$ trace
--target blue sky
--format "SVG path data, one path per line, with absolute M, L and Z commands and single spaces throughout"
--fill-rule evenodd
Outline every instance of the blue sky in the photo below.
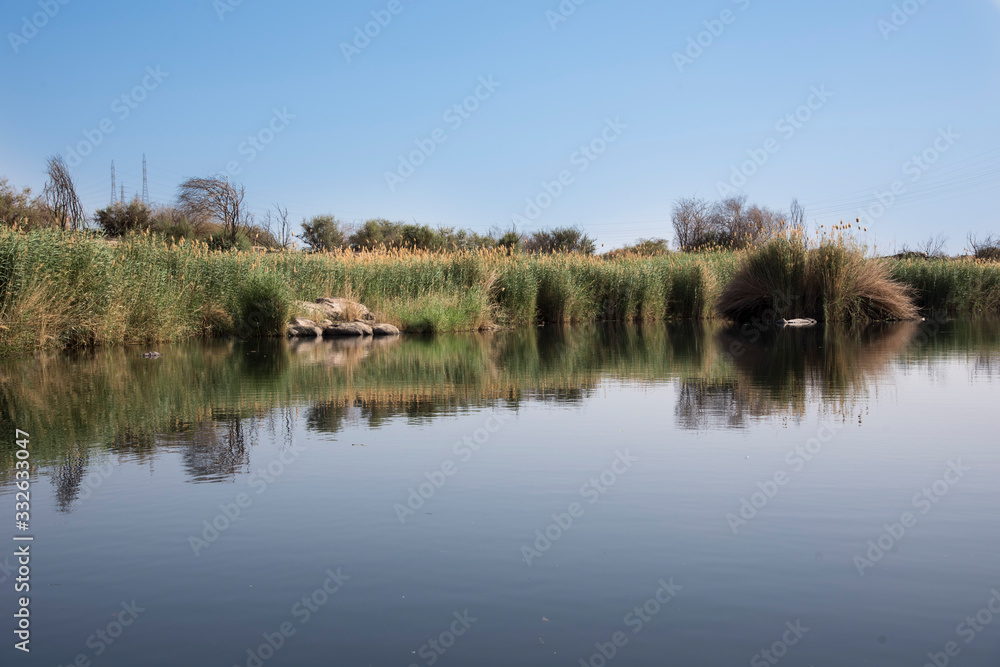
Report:
M 821 3 L 751 0 L 696 2 L 569 0 L 517 0 L 487 3 L 414 0 L 359 0 L 334 3 L 219 0 L 156 2 L 7 0 L 0 11 L 4 103 L 0 107 L 0 172 L 16 184 L 42 188 L 45 157 L 59 153 L 70 159 L 83 201 L 90 211 L 109 203 L 111 160 L 129 198 L 141 188 L 141 159 L 148 156 L 150 198 L 168 203 L 184 178 L 227 172 L 246 186 L 251 207 L 260 213 L 275 201 L 287 206 L 295 220 L 330 212 L 349 222 L 376 217 L 485 230 L 517 221 L 522 230 L 579 224 L 609 248 L 642 237 L 668 237 L 671 202 L 692 194 L 715 199 L 723 182 L 764 204 L 784 208 L 797 196 L 816 225 L 868 215 L 868 241 L 884 250 L 943 232 L 953 253 L 963 249 L 967 232 L 1000 232 L 1000 0 L 847 0 Z

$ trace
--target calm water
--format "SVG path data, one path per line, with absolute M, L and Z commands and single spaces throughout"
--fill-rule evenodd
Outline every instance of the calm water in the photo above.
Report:
M 1000 660 L 1000 328 L 995 323 L 902 325 L 855 333 L 725 331 L 690 327 L 578 328 L 404 340 L 377 345 L 200 344 L 163 348 L 164 358 L 147 362 L 135 350 L 41 358 L 0 364 L 2 429 L 0 497 L 3 665 L 546 665 L 998 665 Z M 14 650 L 14 428 L 28 430 L 35 477 L 31 495 L 31 656 Z

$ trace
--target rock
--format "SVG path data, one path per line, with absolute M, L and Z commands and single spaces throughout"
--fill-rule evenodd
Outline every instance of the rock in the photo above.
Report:
M 291 321 L 287 328 L 287 335 L 291 338 L 315 338 L 322 337 L 323 333 L 323 329 L 317 325 L 315 321 L 302 318 L 296 318 Z
M 358 319 L 369 321 L 375 320 L 368 308 L 362 304 L 357 302 L 342 298 L 319 298 L 315 303 L 323 309 L 325 318 L 337 322 L 349 322 Z
M 819 323 L 814 319 L 802 318 L 804 319 L 797 319 L 787 320 L 781 319 L 776 321 L 777 326 L 785 328 L 806 328 L 815 326 Z
M 158 352 L 153 351 L 142 354 L 142 358 L 149 359 L 155 359 L 159 358 L 163 356 L 162 354 Z
M 390 324 L 380 323 L 378 324 L 373 324 L 371 327 L 374 336 L 378 337 L 393 336 L 400 336 L 400 329 Z
M 333 338 L 373 336 L 372 328 L 362 322 L 352 322 L 350 323 L 341 323 L 333 324 L 323 329 L 323 336 Z

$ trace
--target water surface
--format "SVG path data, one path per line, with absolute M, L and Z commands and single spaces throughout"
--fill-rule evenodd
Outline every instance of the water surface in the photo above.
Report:
M 202 343 L 161 348 L 164 358 L 147 361 L 130 349 L 14 360 L 0 365 L 2 429 L 0 497 L 13 545 L 15 427 L 30 432 L 35 479 L 32 492 L 31 655 L 13 650 L 13 546 L 0 555 L 5 664 L 71 664 L 81 656 L 95 665 L 731 665 L 923 665 L 951 650 L 950 664 L 996 666 L 1000 652 L 1000 582 L 1000 455 L 996 438 L 1000 389 L 1000 327 L 987 321 L 896 325 L 852 332 L 736 330 L 689 325 L 559 328 L 356 344 Z

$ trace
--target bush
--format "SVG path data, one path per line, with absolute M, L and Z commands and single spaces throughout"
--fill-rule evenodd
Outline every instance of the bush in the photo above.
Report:
M 41 197 L 32 197 L 30 188 L 25 188 L 20 191 L 9 185 L 6 178 L 0 177 L 0 225 L 11 227 L 17 226 L 25 230 L 55 226 L 55 221 L 51 212 Z
M 539 253 L 554 253 L 558 252 L 575 253 L 581 253 L 587 255 L 594 255 L 596 248 L 594 241 L 581 230 L 575 227 L 569 227 L 535 232 L 524 242 L 525 251 Z
M 302 240 L 309 248 L 315 251 L 329 251 L 341 248 L 345 245 L 345 234 L 340 222 L 333 216 L 327 215 L 313 217 L 309 222 L 303 222 L 303 231 Z
M 272 273 L 263 273 L 256 275 L 252 275 L 242 284 L 237 292 L 232 314 L 234 331 L 239 338 L 252 338 L 279 337 L 284 335 L 291 310 L 292 294 L 286 281 L 279 275 Z
M 149 208 L 137 198 L 126 205 L 119 203 L 97 211 L 94 216 L 94 220 L 107 236 L 114 237 L 119 237 L 131 232 L 143 230 L 150 228 L 151 213 Z
M 696 197 L 678 200 L 673 207 L 672 221 L 678 246 L 685 251 L 695 251 L 715 248 L 728 249 L 741 249 L 755 246 L 783 232 L 788 227 L 786 213 L 755 204 L 748 204 L 746 195 L 737 195 L 712 203 Z M 797 203 L 793 202 L 796 220 L 804 220 L 805 213 Z
M 227 232 L 216 232 L 205 239 L 210 251 L 224 252 L 234 250 L 244 252 L 250 252 L 253 248 L 253 244 L 243 231 L 237 232 L 235 241 L 233 241 Z
M 635 244 L 611 251 L 602 256 L 606 259 L 616 259 L 628 256 L 641 257 L 652 257 L 666 255 L 670 253 L 668 240 L 663 239 L 641 239 Z
M 1000 261 L 1000 238 L 990 235 L 984 239 L 980 240 L 975 236 L 970 235 L 969 242 L 976 259 L 988 261 Z
M 918 313 L 909 288 L 892 278 L 889 267 L 884 261 L 865 257 L 864 251 L 843 241 L 826 241 L 809 250 L 799 234 L 777 237 L 747 252 L 740 268 L 719 297 L 716 307 L 723 317 L 740 322 L 757 320 L 770 321 L 777 319 L 811 318 L 819 320 L 859 322 L 914 319 Z

